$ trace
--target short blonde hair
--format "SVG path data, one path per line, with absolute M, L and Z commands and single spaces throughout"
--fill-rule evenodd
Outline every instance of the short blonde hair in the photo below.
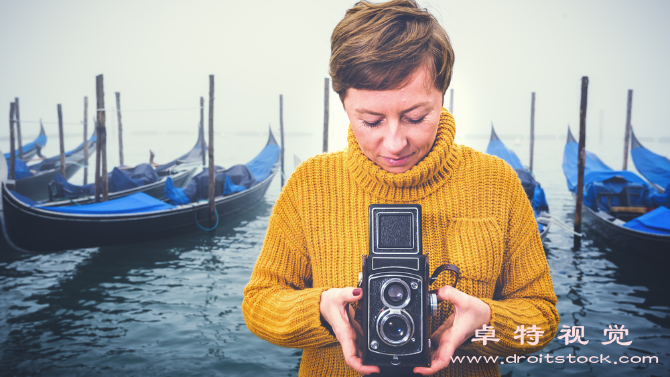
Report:
M 344 18 L 338 23 L 331 36 L 331 55 L 329 71 L 333 88 L 343 102 L 347 88 L 374 90 L 396 89 L 404 85 L 407 78 L 419 67 L 427 65 L 431 73 L 435 87 L 445 93 L 450 84 L 455 56 L 447 33 L 427 10 L 420 8 L 414 0 L 395 0 L 378 4 L 365 1 L 360 1 L 347 11 Z

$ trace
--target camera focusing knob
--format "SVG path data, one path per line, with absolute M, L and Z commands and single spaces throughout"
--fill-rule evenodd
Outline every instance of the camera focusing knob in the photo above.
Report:
M 432 343 L 430 337 L 428 340 L 428 349 L 432 349 Z
M 357 287 L 362 287 L 363 277 L 363 272 L 359 272 L 358 277 L 358 283 Z
M 379 343 L 375 340 L 374 340 L 370 343 L 370 347 L 374 350 L 378 349 L 379 345 Z
M 438 302 L 437 295 L 435 294 L 429 294 L 429 300 L 431 311 L 431 315 L 433 316 L 437 316 L 438 312 Z

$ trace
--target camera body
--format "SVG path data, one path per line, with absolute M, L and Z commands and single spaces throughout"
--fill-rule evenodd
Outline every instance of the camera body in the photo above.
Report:
M 369 256 L 363 256 L 363 268 L 360 277 L 360 284 L 363 290 L 363 297 L 361 301 L 363 338 L 366 344 L 363 350 L 363 364 L 382 366 L 430 366 L 429 314 L 437 309 L 437 299 L 435 295 L 428 296 L 428 288 L 431 282 L 429 275 L 428 260 L 422 253 L 421 206 L 417 204 L 371 204 L 369 208 Z

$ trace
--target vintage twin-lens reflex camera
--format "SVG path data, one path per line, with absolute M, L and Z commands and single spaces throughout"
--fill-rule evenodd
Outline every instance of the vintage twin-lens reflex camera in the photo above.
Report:
M 429 285 L 435 281 L 441 272 L 450 271 L 454 273 L 457 281 L 459 272 L 456 266 L 448 264 L 443 265 L 436 269 L 432 276 L 429 276 L 428 257 L 423 255 L 421 221 L 421 206 L 417 204 L 374 204 L 369 206 L 369 256 L 363 256 L 363 269 L 359 277 L 359 284 L 363 290 L 361 321 L 366 344 L 363 350 L 363 364 L 382 366 L 430 366 L 430 352 L 429 315 L 437 315 L 438 304 L 436 293 L 429 294 Z

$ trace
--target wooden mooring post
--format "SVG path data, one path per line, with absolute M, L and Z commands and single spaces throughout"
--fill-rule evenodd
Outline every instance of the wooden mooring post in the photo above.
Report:
M 628 89 L 627 111 L 626 124 L 624 145 L 623 170 L 627 170 L 627 166 L 630 137 L 631 123 L 632 101 L 633 93 L 633 89 Z
M 578 178 L 576 198 L 574 229 L 574 250 L 581 248 L 582 220 L 583 189 L 585 162 L 585 138 L 587 101 L 588 87 L 589 80 L 587 76 L 582 77 L 580 112 L 580 125 L 578 151 Z
M 64 144 L 64 134 L 63 129 L 62 112 L 62 108 L 61 104 L 57 104 L 58 120 L 59 138 L 60 160 L 60 172 L 63 178 L 67 180 L 66 169 L 65 153 Z
M 209 146 L 208 150 L 209 164 L 208 201 L 209 205 L 209 225 L 210 229 L 215 227 L 216 219 L 215 186 L 215 175 L 214 152 L 214 125 L 213 121 L 214 111 L 214 75 L 209 75 Z
M 453 116 L 453 109 L 454 93 L 454 89 L 450 89 L 450 93 L 449 110 L 449 114 L 450 112 Z
M 123 150 L 123 135 L 122 120 L 120 104 L 120 92 L 115 92 L 116 100 L 117 117 L 118 123 L 118 127 L 119 149 L 119 162 L 122 167 L 124 165 Z
M 329 133 L 328 129 L 329 125 L 329 84 L 329 78 L 325 78 L 324 87 L 324 118 L 323 141 L 323 151 L 325 154 L 328 150 L 328 137 Z
M 201 143 L 201 149 L 202 163 L 203 169 L 205 165 L 206 167 L 206 160 L 205 151 L 206 145 L 204 131 L 204 97 L 200 97 L 200 123 L 199 136 Z
M 102 201 L 108 201 L 108 182 L 107 169 L 106 146 L 105 110 L 104 105 L 104 79 L 102 74 L 96 76 L 96 112 L 97 116 L 96 127 L 96 140 L 97 138 L 96 148 L 97 152 L 96 157 L 96 202 L 100 202 L 100 193 L 102 196 Z
M 9 117 L 10 131 L 10 142 L 9 175 L 9 179 L 14 181 L 15 177 L 16 153 L 15 144 L 15 131 L 14 126 L 15 106 L 16 106 L 15 102 L 10 102 L 10 113 Z
M 84 98 L 84 118 L 83 123 L 84 131 L 83 129 L 84 161 L 84 175 L 83 184 L 87 186 L 88 168 L 89 153 L 88 138 L 88 125 L 87 121 L 88 117 L 88 99 L 86 95 Z
M 284 163 L 284 152 L 285 148 L 284 143 L 284 139 L 283 116 L 283 95 L 280 94 L 279 98 L 280 106 L 280 136 L 281 150 L 280 154 L 281 168 L 281 189 L 284 185 L 284 168 L 285 164 Z
M 530 123 L 531 127 L 530 134 L 530 150 L 529 169 L 532 173 L 533 169 L 534 146 L 534 128 L 535 106 L 535 92 L 532 92 L 531 101 L 531 119 Z
M 15 96 L 15 121 L 18 146 L 18 158 L 23 159 L 22 136 L 21 125 L 20 121 L 19 98 Z

